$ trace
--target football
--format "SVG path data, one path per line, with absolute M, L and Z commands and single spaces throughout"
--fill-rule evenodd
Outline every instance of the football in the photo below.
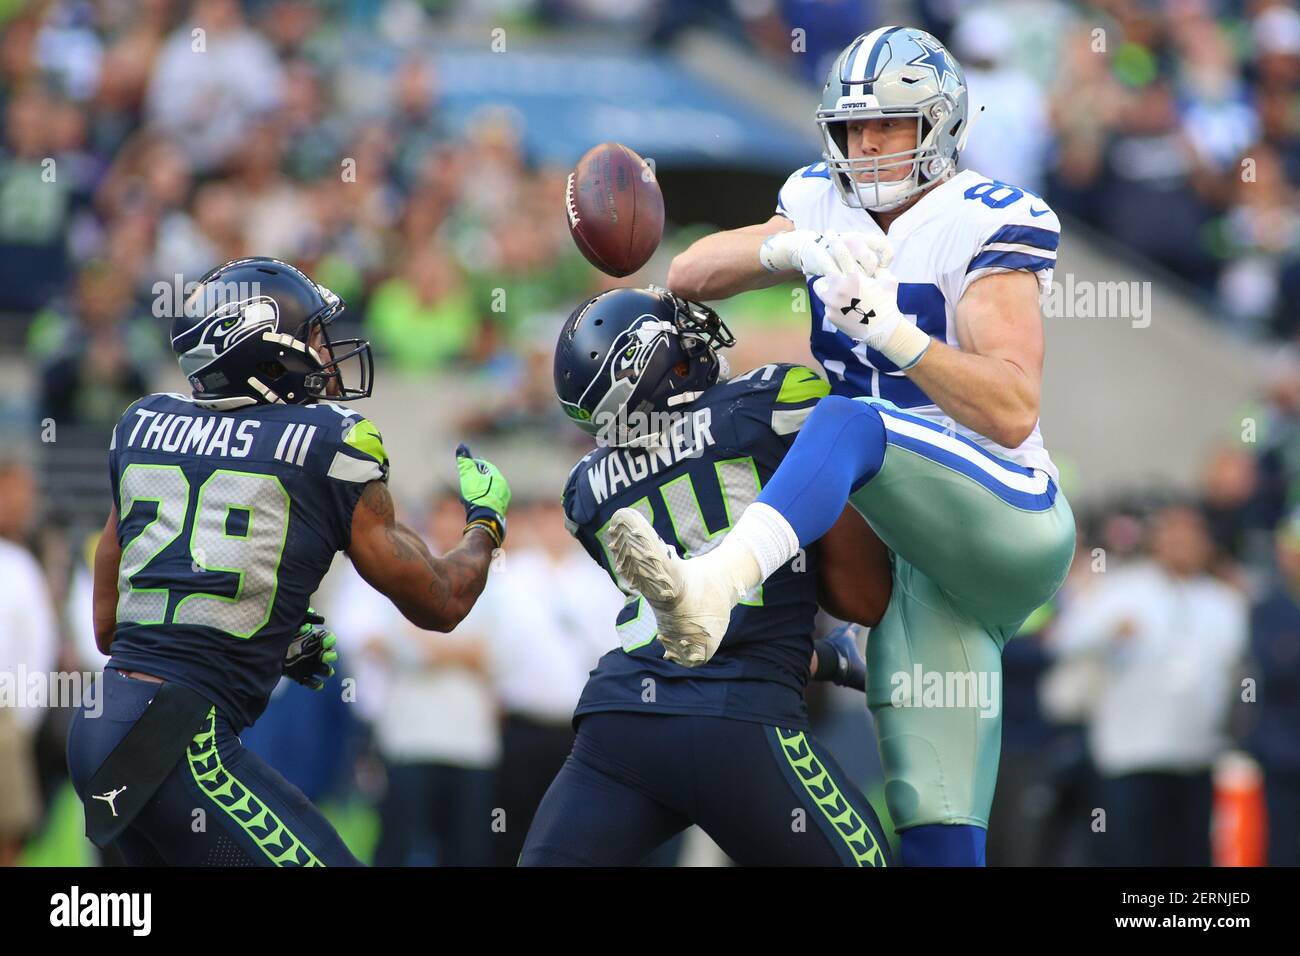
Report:
M 664 228 L 664 203 L 652 166 L 635 152 L 622 144 L 610 142 L 595 146 L 582 157 L 566 181 L 565 198 L 569 230 L 578 248 L 592 265 L 609 275 L 619 277 L 630 275 L 646 263 L 659 245 Z

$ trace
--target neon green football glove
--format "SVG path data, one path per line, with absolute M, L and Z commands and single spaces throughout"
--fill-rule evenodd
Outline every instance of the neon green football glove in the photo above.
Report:
M 506 531 L 506 513 L 511 497 L 510 488 L 504 476 L 496 466 L 485 460 L 474 458 L 466 445 L 461 443 L 456 451 L 460 488 L 460 499 L 466 510 L 466 530 L 472 527 L 480 527 L 492 537 L 496 547 L 501 547 Z

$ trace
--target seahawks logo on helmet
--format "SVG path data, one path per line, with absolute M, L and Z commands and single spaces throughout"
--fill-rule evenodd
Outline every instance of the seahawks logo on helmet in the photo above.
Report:
M 562 327 L 556 349 L 554 374 L 557 396 L 565 413 L 587 433 L 621 446 L 633 446 L 654 436 L 649 432 L 638 432 L 629 416 L 661 412 L 688 403 L 717 381 L 723 363 L 716 350 L 734 344 L 735 339 L 715 311 L 651 286 L 646 289 L 621 288 L 602 292 L 578 306 Z
M 279 315 L 276 300 L 267 296 L 255 296 L 238 302 L 224 303 L 208 316 L 175 340 L 174 344 L 178 344 L 184 339 L 195 339 L 195 343 L 183 351 L 179 357 L 183 372 L 189 377 L 241 342 L 267 331 L 277 331 Z
M 659 346 L 667 343 L 667 333 L 673 329 L 669 323 L 655 320 L 655 316 L 647 313 L 638 317 L 637 321 L 644 319 L 651 320 L 625 333 L 631 340 L 619 355 L 611 370 L 611 382 L 616 382 L 622 379 L 637 379 L 643 373 L 650 358 Z
M 643 313 L 633 321 L 644 323 L 622 331 L 610 351 L 603 368 L 596 374 L 576 402 L 560 402 L 569 417 L 581 422 L 587 422 L 611 413 L 634 392 L 651 359 L 659 348 L 668 346 L 668 333 L 674 330 L 672 324 L 657 319 L 653 314 Z M 587 397 L 593 390 L 606 392 L 593 413 L 584 407 Z M 574 323 L 575 328 L 583 316 L 580 312 Z

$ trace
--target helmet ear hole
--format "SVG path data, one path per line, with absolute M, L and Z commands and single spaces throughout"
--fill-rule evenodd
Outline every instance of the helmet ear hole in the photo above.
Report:
M 287 370 L 283 364 L 277 361 L 265 361 L 257 364 L 256 368 L 259 373 L 270 379 L 277 379 L 285 374 Z

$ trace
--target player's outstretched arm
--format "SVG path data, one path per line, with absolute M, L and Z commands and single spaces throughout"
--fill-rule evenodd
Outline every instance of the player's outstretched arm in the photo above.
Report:
M 115 505 L 111 510 L 95 550 L 93 569 L 93 624 L 96 643 L 102 653 L 109 655 L 115 629 L 118 594 L 118 577 L 121 552 L 117 534 L 117 509 Z
M 749 290 L 767 287 L 802 276 L 794 267 L 780 271 L 770 271 L 760 261 L 759 252 L 765 240 L 775 233 L 794 231 L 793 222 L 777 213 L 768 222 L 710 234 L 698 240 L 671 261 L 667 281 L 670 291 L 693 301 L 710 301 L 729 297 Z
M 391 599 L 403 615 L 418 627 L 445 632 L 453 630 L 468 613 L 484 588 L 493 551 L 503 543 L 506 525 L 505 516 L 511 496 L 508 484 L 498 468 L 484 460 L 474 458 L 463 444 L 456 451 L 461 496 L 467 522 L 461 544 L 440 558 L 433 556 L 419 536 L 396 520 L 394 505 L 386 485 L 379 480 L 368 482 L 353 514 L 352 538 L 347 551 L 359 573 L 369 584 Z
M 358 572 L 365 581 L 389 598 L 407 619 L 420 628 L 445 632 L 453 630 L 470 611 L 483 589 L 496 541 L 478 526 L 468 526 L 458 547 L 439 558 L 433 555 L 420 537 L 396 519 L 394 504 L 385 482 L 374 480 L 367 484 L 353 514 L 351 540 L 347 552 Z

